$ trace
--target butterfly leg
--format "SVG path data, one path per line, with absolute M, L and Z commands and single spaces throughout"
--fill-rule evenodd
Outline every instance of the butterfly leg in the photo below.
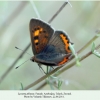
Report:
M 47 66 L 47 74 L 53 70 L 54 70 L 54 67 L 52 66 Z
M 51 71 L 49 67 L 51 66 L 47 66 L 47 72 L 46 70 L 47 74 Z
M 54 69 L 54 67 L 53 66 L 49 66 L 52 67 L 53 71 Z
M 41 66 L 42 65 L 38 63 L 39 68 L 45 73 L 43 74 L 47 74 L 43 69 Z
M 44 74 L 48 74 L 50 71 L 52 71 L 52 69 L 54 69 L 54 67 L 53 66 L 47 66 L 47 72 L 44 71 L 43 68 L 41 67 L 41 64 L 38 63 L 39 68 L 44 72 Z M 50 68 L 52 68 L 51 70 Z M 49 67 L 50 67 L 50 68 Z

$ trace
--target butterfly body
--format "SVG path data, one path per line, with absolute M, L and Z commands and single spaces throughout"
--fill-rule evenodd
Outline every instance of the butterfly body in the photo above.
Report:
M 48 24 L 43 21 L 42 21 L 38 19 L 31 19 L 30 24 L 30 34 L 31 38 L 32 48 L 34 55 L 31 59 L 33 61 L 37 62 L 39 64 L 43 64 L 49 66 L 59 66 L 64 64 L 69 61 L 70 57 L 71 57 L 72 53 L 69 47 L 69 43 L 71 43 L 70 39 L 69 38 L 67 34 L 66 36 L 66 33 L 62 31 L 54 31 L 54 29 Z

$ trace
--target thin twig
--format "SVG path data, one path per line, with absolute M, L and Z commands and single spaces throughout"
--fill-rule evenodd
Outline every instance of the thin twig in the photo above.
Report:
M 23 51 L 17 58 L 13 63 L 5 72 L 1 77 L 0 80 L 0 84 L 8 74 L 12 69 L 13 67 L 24 54 L 28 49 L 29 48 L 31 44 L 28 44 L 27 46 Z
M 76 64 L 75 60 L 74 62 L 62 69 L 58 74 L 58 75 L 62 73 L 73 66 L 74 65 Z M 87 53 L 81 57 L 79 61 L 82 61 L 83 60 L 92 54 L 92 51 L 91 51 Z M 100 44 L 95 48 L 96 50 L 100 48 Z
M 14 66 L 23 55 L 24 55 L 25 51 L 27 51 L 30 46 L 31 43 L 29 43 L 23 51 L 17 58 L 14 62 L 4 73 L 1 77 L 0 79 L 0 83 L 1 83 L 12 69 Z M 66 1 L 59 9 L 52 17 L 48 22 L 49 23 L 50 23 L 55 19 L 53 18 L 57 18 L 56 17 L 61 11 L 65 6 L 67 3 Z
M 34 5 L 34 1 L 30 0 L 30 4 L 31 3 L 34 10 L 38 18 L 41 19 L 40 14 L 39 14 L 35 4 Z
M 94 41 L 99 37 L 95 35 L 90 41 L 77 52 L 79 54 L 80 53 L 85 49 Z M 43 84 L 36 89 L 37 90 L 41 88 L 47 84 L 45 81 Z M 72 65 L 76 63 L 77 62 L 73 62 Z M 56 15 L 55 13 L 54 17 Z M 51 20 L 48 21 L 51 22 Z M 67 4 L 62 4 L 65 5 Z M 74 58 L 73 56 L 72 59 Z M 53 18 L 52 17 L 52 19 L 53 19 Z
M 46 75 L 43 76 L 39 79 L 31 84 L 24 88 L 24 90 L 26 90 L 34 86 L 45 79 L 49 76 L 51 75 L 61 68 L 62 67 L 58 67 L 56 68 L 52 71 Z
M 52 71 L 46 75 L 45 75 L 36 81 L 32 83 L 23 89 L 26 90 L 36 85 L 48 77 L 47 77 L 55 73 L 55 72 L 59 70 L 59 73 L 55 75 L 57 76 L 72 67 L 77 63 L 75 61 L 67 66 L 63 68 L 62 67 L 58 67 L 54 69 L 53 71 Z M 80 58 L 80 61 L 84 60 L 86 58 L 92 54 L 92 51 L 88 52 L 87 54 L 84 55 Z M 100 44 L 96 47 L 96 49 L 99 49 L 100 48 Z M 59 69 L 61 69 L 60 71 Z M 62 69 L 61 68 L 62 68 Z M 44 84 L 45 84 L 45 83 Z
M 21 12 L 28 3 L 27 1 L 22 2 L 24 1 L 22 1 L 18 7 L 17 6 L 17 10 L 16 8 L 13 12 L 2 25 L 0 28 L 0 33 L 3 33 L 14 20 Z
M 69 3 L 67 2 L 65 2 L 60 8 L 59 10 L 58 8 L 58 10 L 48 22 L 49 23 L 51 23 L 54 19 L 61 11 L 66 5 L 67 4 Z
M 84 50 L 94 41 L 98 38 L 97 33 L 98 35 L 99 31 L 96 31 L 96 33 L 94 37 L 85 45 L 76 53 L 78 54 L 82 52 Z M 41 86 L 40 85 L 39 88 L 40 90 L 40 86 L 42 89 L 42 86 L 45 86 L 47 84 L 45 81 Z M 74 57 L 74 56 L 69 60 L 71 61 Z M 36 91 L 38 89 L 37 87 Z M 44 84 L 46 84 L 44 85 L 43 84 Z
M 96 34 L 90 41 L 77 52 L 78 55 L 80 53 L 87 48 L 90 44 L 98 38 L 98 37 Z M 38 90 L 42 88 L 46 85 L 47 85 L 47 82 L 42 83 L 38 88 L 37 88 L 34 90 Z M 97 30 L 96 33 L 97 34 L 100 32 L 100 30 Z M 74 56 L 70 59 L 72 60 L 74 57 Z M 81 15 L 83 13 L 82 11 Z M 78 19 L 80 18 L 79 16 Z M 74 23 L 75 23 L 75 22 L 74 21 Z M 74 24 L 73 23 L 73 25 L 74 25 Z M 71 26 L 72 26 L 72 25 L 71 24 Z
M 95 35 L 87 44 L 80 49 L 77 53 L 80 53 L 85 49 L 94 41 L 99 37 Z
M 17 6 L 17 10 L 16 8 L 13 13 L 12 13 L 10 17 L 8 17 L 8 18 L 4 23 L 0 29 L 0 31 L 1 33 L 5 31 L 3 30 L 7 30 L 5 29 L 7 28 L 10 23 L 11 25 L 11 23 L 21 12 L 24 8 L 26 6 L 27 2 L 23 2 L 23 0 L 18 7 Z M 0 80 L 0 84 L 3 80 L 12 69 L 14 65 L 18 62 L 19 58 L 21 58 L 28 48 L 29 48 L 30 44 L 29 44 L 17 58 L 13 63 L 4 73 L 1 77 Z
M 37 88 L 34 90 L 39 90 L 44 87 L 47 83 L 48 82 L 43 82 L 45 83 L 41 83 L 43 84 L 41 85 Z

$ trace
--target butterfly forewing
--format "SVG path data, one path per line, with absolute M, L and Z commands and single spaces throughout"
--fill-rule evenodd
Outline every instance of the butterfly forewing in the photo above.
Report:
M 32 47 L 34 55 L 37 54 L 38 54 L 45 48 L 49 41 L 54 32 L 54 29 L 48 24 L 38 19 L 31 19 L 30 22 L 30 32 Z

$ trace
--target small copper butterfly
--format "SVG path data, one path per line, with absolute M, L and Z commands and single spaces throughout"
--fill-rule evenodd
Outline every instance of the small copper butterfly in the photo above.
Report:
M 30 20 L 29 29 L 30 27 L 30 34 L 32 46 L 33 54 L 35 55 L 30 59 L 34 62 L 37 62 L 39 64 L 43 64 L 49 66 L 59 66 L 63 65 L 67 62 L 68 62 L 70 58 L 72 55 L 72 53 L 69 47 L 69 43 L 73 44 L 72 43 L 70 40 L 70 39 L 66 33 L 62 31 L 58 30 L 55 31 L 49 24 L 39 19 L 36 19 L 34 18 Z

